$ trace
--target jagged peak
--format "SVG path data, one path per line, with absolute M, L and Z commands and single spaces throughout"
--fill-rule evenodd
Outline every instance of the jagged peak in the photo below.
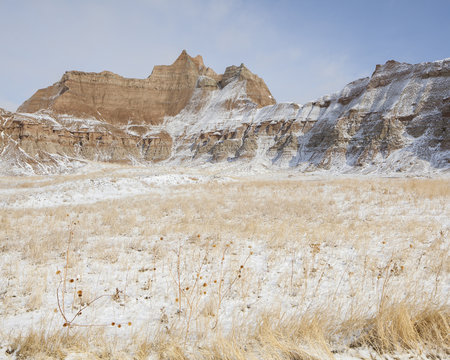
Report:
M 233 65 L 227 67 L 222 77 L 221 84 L 220 84 L 222 88 L 229 84 L 231 82 L 237 79 L 242 80 L 244 80 L 252 76 L 257 76 L 251 72 L 244 64 L 245 63 L 241 63 L 239 66 Z
M 245 69 L 249 70 L 248 69 L 243 62 L 239 66 L 233 65 L 226 67 L 225 72 L 225 73 L 233 71 L 241 71 Z
M 391 60 L 387 60 L 384 64 L 377 64 L 373 73 L 372 76 L 376 73 L 385 69 L 391 69 L 399 65 L 411 65 L 406 63 L 401 63 L 395 60 L 389 59 Z
M 429 62 L 423 62 L 415 64 L 408 63 L 404 62 L 400 62 L 393 60 L 388 60 L 385 64 L 381 65 L 380 64 L 376 65 L 375 69 L 371 77 L 373 78 L 388 77 L 395 73 L 397 76 L 406 74 L 414 72 L 418 74 L 423 77 L 430 77 L 450 74 L 450 57 L 445 59 Z
M 242 63 L 238 66 L 231 66 L 227 68 L 224 75 L 219 75 L 210 68 L 205 66 L 201 55 L 191 57 L 186 50 L 182 50 L 175 62 L 170 65 L 156 65 L 150 75 L 144 79 L 126 78 L 106 70 L 100 72 L 66 71 L 60 80 L 51 86 L 39 90 L 19 108 L 22 112 L 34 112 L 44 109 L 51 109 L 56 113 L 60 112 L 78 116 L 104 117 L 108 111 L 113 122 L 124 122 L 130 117 L 155 123 L 159 122 L 164 116 L 177 114 L 186 105 L 196 88 L 202 88 L 210 90 L 223 88 L 234 80 L 246 82 L 246 95 L 259 107 L 276 103 L 263 80 L 253 73 Z M 145 107 L 145 111 L 139 107 L 141 103 L 130 107 L 129 103 L 123 102 L 121 111 L 116 111 L 118 104 L 113 94 L 117 92 L 119 88 L 126 93 L 132 89 L 142 89 L 137 92 L 149 104 L 154 105 Z M 89 101 L 84 101 L 85 93 L 89 93 Z M 80 87 L 79 84 L 88 84 Z
M 227 67 L 219 83 L 219 87 L 223 89 L 229 84 L 235 81 L 245 81 L 247 94 L 252 101 L 260 107 L 268 105 L 272 105 L 276 103 L 263 79 L 258 76 L 250 71 L 242 62 L 238 67 L 234 65 Z
M 199 68 L 197 69 L 201 69 L 205 67 L 202 56 L 200 55 L 193 57 L 188 54 L 186 50 L 182 50 L 181 54 L 180 54 L 172 65 L 183 63 L 190 61 L 194 63 Z
M 191 58 L 188 54 L 186 50 L 182 50 L 182 51 L 175 61 L 174 63 L 181 62 L 179 61 L 184 61 L 189 58 Z
M 193 60 L 198 66 L 200 68 L 205 66 L 204 64 L 203 57 L 201 55 L 197 55 L 197 56 L 193 58 Z

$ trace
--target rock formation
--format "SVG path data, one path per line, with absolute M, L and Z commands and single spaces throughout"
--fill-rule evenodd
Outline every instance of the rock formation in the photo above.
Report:
M 171 66 L 155 66 L 148 79 L 127 79 L 109 72 L 95 73 L 67 72 L 59 82 L 45 89 L 39 90 L 13 114 L 0 109 L 0 164 L 4 173 L 45 172 L 58 171 L 83 160 L 126 162 L 147 162 L 166 161 L 174 163 L 187 162 L 194 164 L 209 162 L 236 161 L 267 166 L 294 167 L 303 171 L 324 170 L 370 172 L 375 171 L 424 173 L 428 171 L 448 171 L 450 164 L 449 122 L 450 118 L 450 59 L 413 65 L 391 61 L 377 66 L 371 77 L 357 80 L 349 84 L 340 92 L 301 106 L 293 103 L 276 104 L 263 80 L 249 71 L 244 65 L 228 67 L 222 76 L 205 66 L 200 56 L 193 58 L 184 51 Z
M 201 55 L 193 58 L 183 51 L 173 64 L 168 66 L 155 66 L 150 76 L 146 79 L 128 79 L 107 71 L 99 73 L 88 73 L 76 71 L 66 72 L 60 81 L 47 88 L 39 90 L 28 100 L 18 108 L 17 112 L 32 113 L 45 109 L 57 114 L 66 114 L 81 118 L 92 118 L 105 121 L 114 125 L 123 125 L 131 123 L 153 125 L 161 124 L 165 116 L 173 116 L 177 114 L 186 106 L 196 89 L 211 90 L 226 86 L 232 79 L 246 80 L 249 97 L 259 106 L 265 106 L 275 103 L 267 87 L 261 79 L 252 73 L 242 65 L 238 68 L 234 67 L 227 68 L 225 75 L 217 75 L 212 69 L 205 67 Z

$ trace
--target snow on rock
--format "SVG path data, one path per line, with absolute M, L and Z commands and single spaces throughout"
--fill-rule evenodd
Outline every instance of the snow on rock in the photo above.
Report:
M 43 109 L 31 114 L 0 113 L 1 125 L 0 151 L 5 149 L 12 139 L 17 143 L 16 150 L 30 156 L 16 155 L 17 161 L 27 163 L 17 167 L 42 174 L 44 162 L 57 163 L 55 156 L 66 157 L 68 163 L 74 159 L 148 164 L 162 161 L 166 163 L 200 166 L 206 163 L 237 162 L 245 168 L 251 163 L 309 171 L 407 173 L 421 174 L 448 172 L 450 165 L 449 121 L 450 117 L 450 59 L 414 65 L 392 61 L 377 66 L 372 76 L 351 82 L 340 91 L 301 106 L 294 103 L 274 103 L 263 81 L 243 66 L 228 68 L 223 76 L 202 67 L 203 63 L 184 54 L 174 64 L 174 72 L 184 71 L 177 62 L 181 61 L 189 63 L 189 73 L 196 81 L 184 107 L 177 113 L 165 112 L 163 122 L 137 122 L 129 119 L 126 125 L 120 125 L 103 115 L 93 116 L 77 116 L 56 113 L 50 109 Z M 58 166 L 49 165 L 45 171 L 58 171 Z

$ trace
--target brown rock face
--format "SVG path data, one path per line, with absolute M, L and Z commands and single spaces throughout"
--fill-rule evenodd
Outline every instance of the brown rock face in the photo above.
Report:
M 44 109 L 49 109 L 58 114 L 67 114 L 82 118 L 90 117 L 104 120 L 112 124 L 142 123 L 149 124 L 160 124 L 166 115 L 171 116 L 175 115 L 184 107 L 191 97 L 196 85 L 198 77 L 207 71 L 203 64 L 201 58 L 192 58 L 184 50 L 172 65 L 166 66 L 155 66 L 151 75 L 146 79 L 128 79 L 106 71 L 99 73 L 88 73 L 76 71 L 66 72 L 60 81 L 48 88 L 39 90 L 19 108 L 18 112 L 32 113 Z
M 252 73 L 246 68 L 244 64 L 242 64 L 238 67 L 234 66 L 227 67 L 225 72 L 220 82 L 219 81 L 219 85 L 222 89 L 224 87 L 233 81 L 246 81 L 246 92 L 249 98 L 260 107 L 262 107 L 275 104 L 276 102 L 266 85 L 262 79 L 256 75 Z
M 107 71 L 99 73 L 90 73 L 75 71 L 66 72 L 59 82 L 47 88 L 39 90 L 28 100 L 18 108 L 18 112 L 31 113 L 41 110 L 50 110 L 56 114 L 66 114 L 81 118 L 93 118 L 105 121 L 114 125 L 124 125 L 129 123 L 154 125 L 161 124 L 165 116 L 173 116 L 177 114 L 184 108 L 191 98 L 196 87 L 205 91 L 218 89 L 220 83 L 223 88 L 229 82 L 235 79 L 247 82 L 247 89 L 249 96 L 259 107 L 275 103 L 267 87 L 262 80 L 243 66 L 227 68 L 224 78 L 205 66 L 201 55 L 194 58 L 183 51 L 174 63 L 168 66 L 155 66 L 150 76 L 146 79 L 133 79 L 125 78 Z
M 68 158 L 112 162 L 148 161 L 155 162 L 167 159 L 172 153 L 172 138 L 164 131 L 156 132 L 143 137 L 130 134 L 112 125 L 99 123 L 88 128 L 82 126 L 62 122 L 58 124 L 61 119 L 49 117 L 30 116 L 23 114 L 16 114 L 0 110 L 0 163 L 6 161 L 12 167 L 29 167 L 38 173 L 45 173 L 57 171 L 60 159 L 64 161 Z M 14 170 L 9 172 L 14 175 Z
M 173 163 L 201 164 L 205 162 L 242 161 L 264 166 L 295 167 L 301 171 L 325 169 L 341 172 L 407 172 L 425 174 L 431 171 L 448 171 L 450 167 L 450 59 L 414 65 L 392 61 L 377 66 L 372 76 L 351 82 L 341 91 L 301 106 L 293 103 L 276 104 L 263 80 L 250 72 L 244 65 L 228 67 L 222 76 L 205 67 L 200 56 L 193 58 L 183 52 L 172 66 L 156 66 L 148 80 L 126 79 L 108 72 L 97 74 L 74 72 L 66 73 L 60 82 L 46 89 L 40 90 L 18 110 L 36 113 L 11 113 L 0 109 L 0 174 L 5 169 L 14 168 L 19 172 L 31 169 L 37 174 L 64 170 L 73 159 L 122 162 L 148 162 L 167 161 Z
M 47 88 L 39 90 L 28 100 L 19 107 L 17 115 L 0 110 L 0 131 L 2 135 L 0 141 L 1 163 L 16 164 L 18 169 L 31 168 L 38 173 L 46 173 L 58 168 L 58 161 L 62 159 L 81 159 L 118 162 L 141 161 L 165 161 L 173 155 L 173 147 L 176 136 L 153 126 L 159 126 L 166 117 L 170 118 L 180 113 L 189 103 L 191 107 L 200 109 L 211 93 L 217 94 L 223 91 L 234 95 L 234 88 L 245 88 L 244 94 L 237 98 L 233 95 L 226 99 L 226 111 L 241 108 L 243 103 L 249 108 L 256 108 L 275 103 L 264 81 L 252 73 L 244 66 L 227 68 L 225 75 L 219 75 L 205 65 L 201 56 L 191 57 L 184 50 L 172 65 L 155 66 L 150 76 L 146 79 L 128 79 L 107 71 L 99 73 L 90 73 L 75 71 L 66 72 L 59 82 Z

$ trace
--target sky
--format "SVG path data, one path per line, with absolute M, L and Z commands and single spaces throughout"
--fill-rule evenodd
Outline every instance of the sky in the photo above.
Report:
M 66 70 L 97 72 L 108 70 L 126 77 L 143 78 L 148 77 L 154 65 L 173 63 L 184 48 L 191 56 L 202 55 L 206 66 L 213 68 L 218 73 L 223 73 L 226 67 L 243 63 L 253 72 L 263 78 L 277 101 L 307 102 L 337 91 L 353 80 L 371 75 L 376 64 L 382 64 L 391 59 L 411 63 L 439 60 L 450 57 L 450 0 L 192 0 L 0 0 L 0 107 L 13 110 L 32 95 L 37 89 L 46 87 L 58 81 Z

